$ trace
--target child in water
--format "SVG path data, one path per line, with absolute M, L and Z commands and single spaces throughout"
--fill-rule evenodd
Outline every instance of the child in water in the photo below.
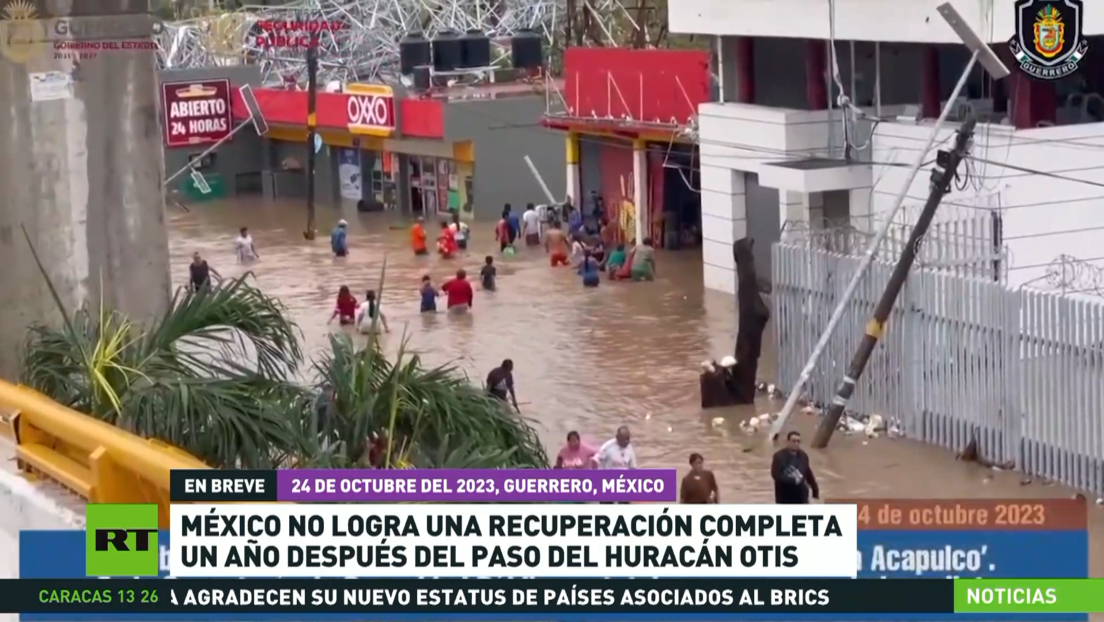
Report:
M 436 299 L 440 294 L 437 289 L 433 286 L 430 275 L 423 275 L 421 282 L 421 287 L 420 291 L 421 299 L 420 313 L 435 313 L 437 309 Z
M 342 285 L 339 290 L 334 310 L 327 324 L 332 323 L 334 319 L 339 319 L 340 325 L 349 325 L 354 323 L 358 305 L 357 299 L 352 295 L 348 286 Z
M 482 268 L 480 274 L 482 286 L 485 291 L 496 291 L 497 268 L 493 265 L 494 260 L 492 256 L 486 256 L 485 260 L 485 264 Z
M 600 265 L 589 250 L 584 250 L 582 259 L 579 264 L 578 270 L 578 274 L 582 276 L 582 282 L 585 287 L 597 287 L 600 283 Z

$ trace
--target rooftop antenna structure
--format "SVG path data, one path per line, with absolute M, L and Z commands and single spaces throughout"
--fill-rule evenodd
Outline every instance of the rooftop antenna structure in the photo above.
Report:
M 162 69 L 187 69 L 250 64 L 260 66 L 265 83 L 279 81 L 279 76 L 295 76 L 300 84 L 306 81 L 307 72 L 303 50 L 267 48 L 257 45 L 258 21 L 297 21 L 339 23 L 344 27 L 338 30 L 320 33 L 318 82 L 367 83 L 399 82 L 399 43 L 408 32 L 419 31 L 429 40 L 446 31 L 460 32 L 479 31 L 488 34 L 498 51 L 491 56 L 508 64 L 510 37 L 529 29 L 543 38 L 546 50 L 563 49 L 568 6 L 578 0 L 441 0 L 431 3 L 420 0 L 300 0 L 280 6 L 243 5 L 240 9 L 222 13 L 212 10 L 190 18 L 166 23 L 155 37 L 159 47 L 159 61 Z M 589 37 L 583 44 L 625 45 L 636 28 L 634 18 L 620 0 L 594 0 L 588 3 Z

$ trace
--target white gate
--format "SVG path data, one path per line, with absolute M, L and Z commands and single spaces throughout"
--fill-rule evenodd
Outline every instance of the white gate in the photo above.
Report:
M 906 436 L 956 451 L 976 438 L 981 454 L 990 461 L 1012 463 L 1020 471 L 1100 494 L 1104 493 L 1104 301 L 1075 299 L 1055 293 L 1010 289 L 983 273 L 965 276 L 960 272 L 979 269 L 975 261 L 953 266 L 929 266 L 914 270 L 894 309 L 886 332 L 857 387 L 850 408 L 859 413 L 899 418 Z M 780 243 L 773 248 L 773 298 L 778 360 L 777 385 L 788 388 L 795 382 L 861 259 L 807 245 Z M 889 263 L 876 261 L 863 280 L 805 389 L 811 401 L 830 402 L 893 268 Z

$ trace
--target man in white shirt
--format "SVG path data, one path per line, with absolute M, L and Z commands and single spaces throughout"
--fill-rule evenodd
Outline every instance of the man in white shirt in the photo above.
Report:
M 238 263 L 249 263 L 260 257 L 256 251 L 253 239 L 249 233 L 247 227 L 241 227 L 239 235 L 235 242 L 235 247 Z
M 541 228 L 540 217 L 533 203 L 529 203 L 523 216 L 523 226 L 527 246 L 533 247 L 541 245 Z
M 637 463 L 634 449 L 631 443 L 631 436 L 627 426 L 623 426 L 618 429 L 615 437 L 603 444 L 593 458 L 598 468 L 603 469 L 637 469 Z

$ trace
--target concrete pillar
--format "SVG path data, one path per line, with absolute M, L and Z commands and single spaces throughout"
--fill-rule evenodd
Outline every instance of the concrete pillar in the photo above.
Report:
M 737 281 L 732 250 L 732 242 L 747 236 L 747 220 L 744 172 L 731 169 L 731 158 L 703 156 L 701 168 L 702 236 L 703 282 L 705 288 L 735 294 Z
M 716 68 L 720 81 L 719 101 L 723 103 L 755 103 L 754 42 L 752 37 L 718 36 L 715 43 Z
M 826 42 L 821 40 L 809 40 L 807 44 L 806 59 L 806 80 L 807 104 L 810 110 L 824 110 L 828 108 L 827 72 L 827 53 Z
M 575 133 L 568 133 L 565 139 L 566 186 L 565 195 L 571 198 L 575 206 L 580 207 L 582 199 L 580 192 L 579 146 L 579 136 Z
M 148 15 L 148 3 L 131 0 L 100 0 L 78 6 L 82 17 L 68 18 L 60 29 L 54 20 L 29 21 L 17 40 L 7 44 L 0 59 L 0 109 L 4 131 L 0 132 L 0 178 L 0 263 L 3 267 L 5 304 L 0 305 L 0 376 L 14 380 L 18 371 L 18 350 L 32 322 L 59 323 L 60 315 L 22 233 L 24 228 L 67 310 L 104 301 L 139 322 L 164 313 L 169 303 L 171 287 L 163 190 L 163 158 L 155 54 L 150 51 L 102 51 L 88 59 L 55 58 L 52 42 L 67 39 L 91 41 L 151 40 L 153 20 Z M 40 91 L 32 102 L 30 83 L 50 71 L 52 77 L 71 76 L 72 91 L 54 90 L 55 100 Z M 38 0 L 39 17 L 65 17 L 74 7 L 68 0 Z
M 819 226 L 822 219 L 812 212 L 819 206 L 814 206 L 812 196 L 802 192 L 779 190 L 779 207 L 780 227 L 785 226 L 787 222 L 801 223 L 807 226 Z
M 1038 127 L 1039 123 L 1044 121 L 1055 122 L 1057 109 L 1057 103 L 1056 84 L 1051 81 L 1034 80 L 1024 73 L 1020 72 L 1014 72 L 1012 91 L 1012 123 L 1018 129 L 1028 129 Z
M 634 237 L 638 243 L 650 236 L 650 207 L 648 203 L 648 194 L 647 190 L 649 186 L 646 141 L 637 140 L 633 142 L 633 173 L 634 185 L 633 194 L 636 213 Z
M 934 45 L 925 45 L 922 51 L 921 109 L 923 118 L 935 119 L 939 117 L 941 110 L 941 98 L 940 87 L 941 83 L 938 47 Z

